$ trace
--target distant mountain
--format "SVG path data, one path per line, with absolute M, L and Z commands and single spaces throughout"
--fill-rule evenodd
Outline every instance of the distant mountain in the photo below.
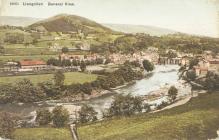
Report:
M 3 25 L 17 26 L 21 26 L 25 27 L 23 26 L 28 26 L 40 20 L 41 19 L 26 17 L 21 17 L 5 16 L 0 16 L 0 26 Z
M 168 29 L 151 26 L 137 25 L 120 24 L 102 24 L 105 26 L 112 29 L 113 30 L 122 32 L 127 33 L 145 33 L 149 34 L 153 36 L 160 36 L 164 35 L 177 33 L 177 31 L 175 31 Z
M 84 33 L 92 33 L 113 32 L 111 29 L 104 26 L 86 18 L 74 15 L 61 14 L 38 22 L 33 24 L 28 27 L 33 28 L 34 28 L 51 32 L 76 32 L 80 31 Z

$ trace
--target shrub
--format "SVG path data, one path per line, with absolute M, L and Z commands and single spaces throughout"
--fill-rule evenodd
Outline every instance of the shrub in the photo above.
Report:
M 16 117 L 13 115 L 9 113 L 5 112 L 0 112 L 0 136 L 4 138 L 12 138 L 13 136 L 13 134 L 15 130 L 15 128 L 17 117 Z
M 53 123 L 55 127 L 63 127 L 67 125 L 69 118 L 69 114 L 68 110 L 62 107 L 62 106 L 58 106 L 54 108 L 52 112 L 53 114 L 53 118 L 52 116 Z
M 45 109 L 41 109 L 37 111 L 36 123 L 37 121 L 39 124 L 40 125 L 48 125 L 52 120 L 52 115 L 49 110 Z
M 79 120 L 81 123 L 85 123 L 95 121 L 97 120 L 97 115 L 96 117 L 97 113 L 92 107 L 91 107 L 87 105 L 83 105 L 79 113 Z
M 168 91 L 168 96 L 171 102 L 172 102 L 176 99 L 178 91 L 178 90 L 175 86 L 171 86 L 169 90 Z

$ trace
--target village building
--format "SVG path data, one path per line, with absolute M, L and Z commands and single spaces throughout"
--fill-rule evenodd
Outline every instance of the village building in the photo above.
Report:
M 44 61 L 38 60 L 23 60 L 18 63 L 20 63 L 20 67 L 19 71 L 37 71 L 47 69 L 47 65 Z
M 209 61 L 210 68 L 212 71 L 219 72 L 219 59 L 212 59 L 210 60 Z
M 66 60 L 70 60 L 71 61 L 75 60 L 80 61 L 94 61 L 98 59 L 106 59 L 104 57 L 96 54 L 86 55 L 71 55 L 63 53 L 59 56 L 59 58 L 61 61 Z
M 194 68 L 193 68 L 196 74 L 196 76 L 204 76 L 208 73 L 209 69 L 206 67 L 194 66 Z
M 19 66 L 18 62 L 12 62 L 14 61 L 10 62 L 6 62 L 3 66 L 3 67 L 0 68 L 0 71 L 3 72 L 18 72 L 19 68 Z

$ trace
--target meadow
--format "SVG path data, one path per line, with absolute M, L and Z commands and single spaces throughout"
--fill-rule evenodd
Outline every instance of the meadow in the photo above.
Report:
M 72 140 L 72 138 L 70 130 L 66 128 L 58 128 L 60 129 L 52 128 L 33 128 L 31 129 L 17 129 L 14 134 L 15 140 Z
M 35 84 L 42 82 L 49 81 L 51 81 L 53 78 L 53 74 L 43 74 L 39 75 L 32 75 L 18 76 L 14 76 L 0 77 L 0 84 L 14 83 L 20 80 L 24 79 L 28 79 Z M 82 84 L 86 82 L 90 82 L 96 80 L 97 76 L 97 75 L 81 73 L 77 72 L 67 72 L 69 73 L 65 73 L 65 84 L 68 85 L 75 83 L 79 83 Z

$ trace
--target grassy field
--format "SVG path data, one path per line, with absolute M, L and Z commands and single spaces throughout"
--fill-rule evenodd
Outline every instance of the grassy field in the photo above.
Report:
M 205 139 L 216 137 L 216 132 L 219 128 L 219 92 L 217 93 L 201 95 L 198 97 L 194 98 L 186 104 L 172 109 L 163 111 L 158 113 L 150 114 L 143 114 L 131 117 L 132 118 L 115 118 L 115 119 L 92 124 L 80 127 L 79 132 L 80 140 L 168 140 L 179 139 L 202 140 L 207 140 Z
M 41 82 L 47 81 L 51 81 L 53 77 L 53 74 L 43 74 L 41 75 L 34 75 L 20 76 L 4 77 L 0 77 L 0 83 L 13 83 L 20 80 L 25 79 L 23 78 L 29 79 L 35 84 Z M 96 80 L 97 76 L 97 75 L 90 74 L 86 74 L 77 72 L 67 72 L 69 73 L 65 73 L 65 84 L 68 85 L 74 83 L 81 83 L 90 82 Z
M 67 129 L 63 129 L 47 128 L 33 128 L 29 129 L 17 129 L 14 134 L 15 140 L 72 140 L 71 134 L 69 130 Z
M 0 56 L 0 60 L 4 62 L 9 61 L 18 61 L 26 59 L 41 60 L 47 61 L 49 58 L 55 58 L 59 55 L 29 55 L 25 56 Z

